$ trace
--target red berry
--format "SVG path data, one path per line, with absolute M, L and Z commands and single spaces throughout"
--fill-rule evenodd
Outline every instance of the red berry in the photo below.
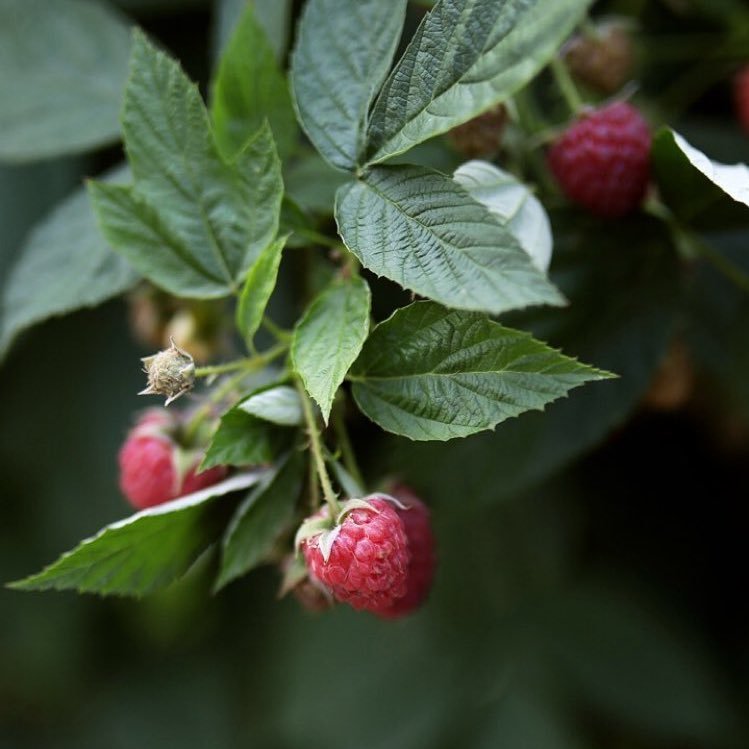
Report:
M 749 65 L 746 65 L 737 73 L 734 82 L 734 98 L 737 117 L 743 129 L 749 134 Z
M 621 217 L 635 210 L 642 201 L 649 181 L 651 136 L 648 124 L 634 107 L 624 102 L 617 102 L 585 114 L 568 128 L 550 149 L 548 157 L 551 170 L 568 198 L 588 209 L 592 214 L 608 218 Z
M 332 531 L 335 535 L 326 560 L 320 543 L 326 534 L 319 534 L 303 541 L 301 547 L 310 575 L 325 586 L 336 600 L 347 603 L 357 610 L 381 611 L 406 594 L 406 581 L 409 558 L 408 544 L 403 524 L 393 504 L 388 500 L 376 495 L 364 499 L 371 507 L 356 507 L 346 514 L 340 524 Z M 320 512 L 321 517 L 327 516 L 327 507 Z
M 120 488 L 124 495 L 135 508 L 142 509 L 160 504 L 211 485 L 222 479 L 227 471 L 224 467 L 217 467 L 196 475 L 196 470 L 202 458 L 199 453 L 193 454 L 187 461 L 187 470 L 180 471 L 180 465 L 184 465 L 181 448 L 175 443 L 170 433 L 176 428 L 176 419 L 160 409 L 152 409 L 143 415 L 128 436 L 119 453 Z
M 392 495 L 406 506 L 406 510 L 396 509 L 404 525 L 410 553 L 410 560 L 408 568 L 406 594 L 387 608 L 376 613 L 385 618 L 395 618 L 411 613 L 421 606 L 428 595 L 432 585 L 436 563 L 435 542 L 431 527 L 430 512 L 426 505 L 405 485 L 397 485 L 391 489 Z

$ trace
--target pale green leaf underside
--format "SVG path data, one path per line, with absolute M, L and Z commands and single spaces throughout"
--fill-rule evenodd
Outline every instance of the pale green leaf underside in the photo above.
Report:
M 248 489 L 263 478 L 265 471 L 256 471 L 237 475 L 201 491 L 141 512 L 105 527 L 95 536 L 85 540 L 40 573 L 15 583 L 11 587 L 25 590 L 66 589 L 103 594 L 142 595 L 164 587 L 184 574 L 201 554 L 220 536 L 222 513 L 215 500 L 230 493 Z
M 376 163 L 408 150 L 418 143 L 445 132 L 509 97 L 529 81 L 547 64 L 562 42 L 582 19 L 592 0 L 442 0 L 424 19 L 400 61 L 396 65 L 385 83 L 372 112 L 368 134 L 370 163 Z
M 327 421 L 335 394 L 351 365 L 359 354 L 369 329 L 370 291 L 365 281 L 358 277 L 334 282 L 313 301 L 296 327 L 292 341 L 291 354 L 294 367 L 301 377 L 308 392 L 319 405 L 325 420 Z
M 201 296 L 219 296 L 218 286 L 222 284 L 224 294 L 234 291 L 261 251 L 274 239 L 277 230 L 283 189 L 279 161 L 269 128 L 264 125 L 233 161 L 226 161 L 219 153 L 200 94 L 175 61 L 156 49 L 138 30 L 133 37 L 133 49 L 122 117 L 126 149 L 136 183 L 127 210 L 137 206 L 139 215 L 150 212 L 147 223 L 167 239 L 164 253 L 154 253 L 150 240 L 138 245 L 138 236 L 127 237 L 126 227 L 117 225 L 117 232 L 109 232 L 110 242 L 145 275 L 168 290 L 184 296 L 197 296 L 201 286 L 192 279 L 184 289 L 179 287 L 181 280 L 170 280 L 175 262 L 184 265 L 187 279 L 195 272 L 202 276 L 207 287 Z M 103 211 L 99 217 L 106 233 L 109 216 Z M 123 213 L 126 199 L 123 192 L 116 197 Z
M 125 291 L 137 282 L 138 276 L 126 261 L 109 248 L 100 233 L 86 192 L 81 187 L 60 204 L 33 229 L 20 252 L 17 260 L 8 273 L 0 290 L 0 356 L 4 353 L 18 334 L 25 329 L 50 317 L 65 314 L 81 308 L 94 306 Z M 116 169 L 106 179 L 127 178 L 127 169 Z
M 239 410 L 263 420 L 283 426 L 298 426 L 304 423 L 304 415 L 301 400 L 298 392 L 295 388 L 285 385 L 279 385 L 256 393 L 252 395 L 237 406 Z
M 277 239 L 262 251 L 247 276 L 236 310 L 236 321 L 238 329 L 246 342 L 251 343 L 260 326 L 269 300 L 275 287 L 283 249 L 288 237 L 284 236 Z
M 537 304 L 564 304 L 564 299 L 536 267 L 510 231 L 454 181 L 448 177 L 421 167 L 377 167 L 367 175 L 366 181 L 352 182 L 339 189 L 336 201 L 336 218 L 340 234 L 347 246 L 369 270 L 421 295 L 455 308 L 498 313 Z
M 749 166 L 743 163 L 738 163 L 729 165 L 720 163 L 712 160 L 699 150 L 691 145 L 679 133 L 672 131 L 673 138 L 678 148 L 682 151 L 694 168 L 700 172 L 710 181 L 735 201 L 749 207 Z
M 293 96 L 301 124 L 318 151 L 334 166 L 349 170 L 356 166 L 363 152 L 367 113 L 372 100 L 387 73 L 401 33 L 407 0 L 359 0 L 343 4 L 338 0 L 308 0 L 299 25 L 297 41 L 292 60 L 291 79 Z
M 678 133 L 663 126 L 654 138 L 652 152 L 653 171 L 662 199 L 673 213 L 682 221 L 702 230 L 724 230 L 731 227 L 745 227 L 749 218 L 749 168 L 745 163 L 724 164 L 711 160 Z
M 297 126 L 287 81 L 277 64 L 274 51 L 256 15 L 253 5 L 247 4 L 242 14 L 220 62 L 213 92 L 211 111 L 217 142 L 224 155 L 232 156 L 239 152 L 248 140 L 267 120 L 273 132 L 279 153 L 283 158 L 293 151 L 296 142 Z
M 21 161 L 83 151 L 116 140 L 120 130 L 118 119 L 122 91 L 126 78 L 130 40 L 126 23 L 118 14 L 103 5 L 81 0 L 2 0 L 0 6 L 0 160 Z
M 551 260 L 553 241 L 550 223 L 545 210 L 540 202 L 525 185 L 520 182 L 511 174 L 486 161 L 472 160 L 460 166 L 453 175 L 454 180 L 464 187 L 472 197 L 483 205 L 504 225 L 509 229 L 532 260 L 535 266 L 544 272 L 548 271 Z
M 446 440 L 493 428 L 502 421 L 530 410 L 543 410 L 545 405 L 565 395 L 569 390 L 586 382 L 605 378 L 609 375 L 570 358 L 534 339 L 526 333 L 508 329 L 478 314 L 446 309 L 431 302 L 418 302 L 400 310 L 373 330 L 352 370 L 353 395 L 361 410 L 382 428 L 414 440 Z
M 294 450 L 286 458 L 275 473 L 258 485 L 238 507 L 225 533 L 222 545 L 221 568 L 214 588 L 219 589 L 263 562 L 272 551 L 279 538 L 293 518 L 294 507 L 302 485 L 305 461 L 302 451 Z

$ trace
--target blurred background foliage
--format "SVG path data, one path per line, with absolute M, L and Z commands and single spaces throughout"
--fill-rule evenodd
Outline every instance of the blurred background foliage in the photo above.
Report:
M 441 562 L 433 598 L 420 615 L 389 624 L 341 608 L 318 617 L 302 611 L 293 599 L 276 601 L 277 572 L 271 568 L 238 581 L 216 598 L 208 594 L 210 558 L 167 592 L 139 601 L 0 591 L 0 748 L 284 747 L 582 749 L 738 749 L 749 745 L 749 610 L 746 605 L 749 429 L 749 297 L 709 268 L 676 269 L 654 222 L 639 219 L 613 242 L 607 228 L 556 210 L 554 278 L 575 302 L 568 313 L 527 315 L 517 320 L 586 360 L 626 375 L 615 384 L 592 385 L 548 410 L 502 425 L 496 433 L 434 447 L 385 436 L 361 419 L 354 424 L 355 440 L 369 476 L 401 473 L 433 505 Z M 140 400 L 139 348 L 128 329 L 125 303 L 118 301 L 34 328 L 19 339 L 0 370 L 3 413 L 0 435 L 0 568 L 3 580 L 18 579 L 110 520 L 128 513 L 116 487 L 116 452 Z M 639 27 L 639 78 L 644 101 L 714 159 L 749 162 L 749 138 L 741 134 L 731 112 L 730 77 L 739 59 L 749 59 L 749 8 L 739 0 L 624 0 L 596 3 L 595 12 L 629 15 Z M 120 160 L 117 147 L 90 155 L 0 168 L 0 274 L 6 274 L 31 226 L 81 180 Z M 240 0 L 120 0 L 116 4 L 180 57 L 190 75 L 206 84 L 216 54 L 242 4 Z M 642 400 L 655 368 L 676 333 L 689 353 L 692 395 L 666 411 Z M 714 246 L 749 273 L 749 231 L 710 236 Z M 299 201 L 326 178 L 304 162 L 296 166 Z M 455 156 L 443 142 L 423 147 L 423 158 L 449 165 Z M 283 39 L 284 14 L 265 13 L 275 39 Z M 277 294 L 278 317 L 294 320 L 295 303 Z M 273 12 L 286 4 L 256 0 Z M 395 292 L 383 283 L 379 298 Z

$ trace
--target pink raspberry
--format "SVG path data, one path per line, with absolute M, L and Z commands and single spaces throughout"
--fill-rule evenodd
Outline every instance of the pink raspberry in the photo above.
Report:
M 185 452 L 177 445 L 172 436 L 177 427 L 178 421 L 169 414 L 158 409 L 153 409 L 146 412 L 131 431 L 121 449 L 118 456 L 120 472 L 119 482 L 121 491 L 135 508 L 142 509 L 160 504 L 211 485 L 221 480 L 227 471 L 224 467 L 216 467 L 199 474 L 195 474 L 202 458 L 201 452 Z
M 395 618 L 411 613 L 420 607 L 428 595 L 432 585 L 436 563 L 435 542 L 431 527 L 430 510 L 407 486 L 400 484 L 391 488 L 391 494 L 406 506 L 406 510 L 396 509 L 403 523 L 410 551 L 410 560 L 408 568 L 406 593 L 387 608 L 377 612 L 382 618 Z
M 749 65 L 745 65 L 736 75 L 734 81 L 734 98 L 736 113 L 740 124 L 746 133 L 749 134 Z
M 406 581 L 409 558 L 408 544 L 403 524 L 393 504 L 388 500 L 376 494 L 364 499 L 370 508 L 357 507 L 346 513 L 340 525 L 333 529 L 333 541 L 326 559 L 321 543 L 326 534 L 322 533 L 302 541 L 301 547 L 309 573 L 329 590 L 336 600 L 347 603 L 357 610 L 380 611 L 405 595 L 407 588 Z M 321 517 L 327 517 L 327 507 L 320 512 Z
M 607 218 L 621 217 L 635 210 L 641 203 L 646 191 L 650 174 L 650 158 L 651 136 L 648 124 L 634 107 L 624 102 L 617 102 L 602 108 L 585 113 L 562 134 L 549 151 L 548 158 L 550 167 L 566 196 L 571 200 L 587 208 L 590 213 Z

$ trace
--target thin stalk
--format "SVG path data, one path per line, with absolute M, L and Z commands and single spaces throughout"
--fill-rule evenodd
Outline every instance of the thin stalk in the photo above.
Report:
M 188 443 L 193 439 L 207 417 L 211 414 L 213 407 L 225 397 L 250 374 L 263 368 L 281 355 L 287 350 L 287 345 L 279 344 L 256 356 L 242 359 L 222 365 L 196 369 L 196 376 L 205 376 L 233 372 L 239 370 L 235 376 L 229 378 L 214 390 L 210 394 L 202 406 L 198 408 L 185 429 L 185 438 Z
M 569 73 L 565 64 L 560 58 L 557 57 L 551 60 L 550 67 L 558 88 L 572 114 L 578 114 L 585 106 Z
M 323 495 L 329 506 L 332 517 L 336 519 L 340 512 L 340 507 L 327 471 L 320 434 L 313 410 L 312 404 L 301 382 L 297 381 L 297 388 L 302 402 L 303 410 L 309 438 L 309 444 L 318 478 L 323 491 Z
M 695 237 L 691 237 L 691 246 L 699 256 L 706 260 L 718 271 L 739 288 L 749 293 L 749 275 L 744 272 L 725 257 L 721 253 Z
M 365 483 L 358 465 L 345 422 L 343 408 L 340 407 L 335 409 L 332 417 L 333 421 L 333 425 L 340 450 L 344 466 L 351 476 L 361 487 L 365 487 Z

